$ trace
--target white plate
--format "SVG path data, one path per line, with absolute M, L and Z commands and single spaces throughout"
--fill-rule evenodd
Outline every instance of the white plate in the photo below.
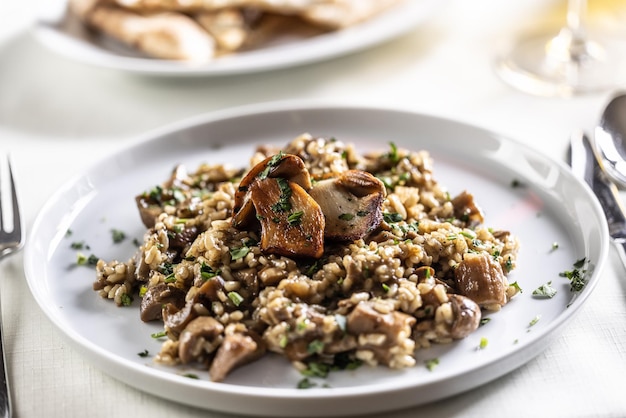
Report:
M 94 35 L 85 29 L 74 16 L 66 15 L 65 8 L 66 0 L 50 0 L 42 3 L 38 21 L 34 28 L 34 34 L 41 43 L 56 52 L 70 58 L 93 65 L 139 73 L 177 76 L 194 75 L 227 75 L 262 71 L 287 67 L 323 60 L 361 50 L 381 43 L 408 32 L 430 17 L 436 10 L 445 3 L 440 0 L 408 0 L 365 22 L 343 30 L 309 38 L 285 37 L 264 48 L 222 57 L 208 63 L 192 64 L 148 58 L 106 37 Z
M 42 209 L 35 222 L 25 253 L 25 269 L 31 291 L 46 315 L 93 364 L 125 383 L 155 395 L 204 408 L 244 414 L 282 416 L 363 414 L 424 403 L 469 390 L 515 369 L 537 355 L 580 308 L 596 284 L 608 250 L 607 226 L 600 207 L 588 188 L 572 175 L 567 167 L 522 144 L 478 128 L 440 118 L 396 110 L 330 105 L 281 103 L 213 113 L 151 133 L 132 146 L 106 158 L 59 190 Z M 429 150 L 435 159 L 435 176 L 454 195 L 467 188 L 486 212 L 486 226 L 513 231 L 522 240 L 518 265 L 509 278 L 521 285 L 524 291 L 467 339 L 417 353 L 418 366 L 401 371 L 364 367 L 354 371 L 332 372 L 327 382 L 331 388 L 295 389 L 300 376 L 284 359 L 272 356 L 237 370 L 223 383 L 210 382 L 206 373 L 190 370 L 200 376 L 200 381 L 181 376 L 190 369 L 158 367 L 136 354 L 146 349 L 155 354 L 161 345 L 149 336 L 162 328 L 157 324 L 141 323 L 136 301 L 134 308 L 120 308 L 96 295 L 91 286 L 95 276 L 93 268 L 72 267 L 77 255 L 69 243 L 84 240 L 100 258 L 126 260 L 134 252 L 133 244 L 111 245 L 110 230 L 116 227 L 139 239 L 144 232 L 132 198 L 165 179 L 176 162 L 193 168 L 202 162 L 245 165 L 255 145 L 266 143 L 284 144 L 304 131 L 358 144 L 358 149 L 387 149 L 389 140 L 404 148 Z M 570 293 L 569 282 L 558 274 L 573 267 L 575 261 L 585 256 L 594 268 L 582 293 Z M 537 300 L 530 295 L 534 289 L 550 280 L 559 293 L 551 300 Z M 423 363 L 437 356 L 441 363 L 430 372 Z M 478 349 L 482 337 L 488 340 L 487 348 Z M 513 180 L 521 182 L 526 187 L 511 187 Z M 540 315 L 540 319 L 533 327 L 528 324 Z

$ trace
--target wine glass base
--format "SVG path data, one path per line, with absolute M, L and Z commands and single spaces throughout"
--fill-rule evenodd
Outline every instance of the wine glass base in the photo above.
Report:
M 564 29 L 557 35 L 538 35 L 522 39 L 506 54 L 498 58 L 495 69 L 498 75 L 510 85 L 522 91 L 536 95 L 547 96 L 570 96 L 598 92 L 614 88 L 623 83 L 623 66 L 620 62 L 623 51 L 609 51 L 606 45 L 587 40 L 576 40 Z

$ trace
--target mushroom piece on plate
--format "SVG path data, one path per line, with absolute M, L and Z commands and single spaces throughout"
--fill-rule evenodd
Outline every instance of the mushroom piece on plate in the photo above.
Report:
M 301 159 L 293 155 L 279 153 L 264 160 L 253 167 L 241 181 L 235 196 L 234 213 L 232 223 L 236 228 L 242 228 L 257 222 L 261 223 L 261 251 L 288 256 L 299 256 L 320 258 L 323 252 L 323 234 L 325 222 L 323 213 L 318 204 L 306 191 L 312 187 L 308 172 Z
M 309 193 L 321 207 L 326 219 L 324 235 L 328 239 L 340 241 L 353 241 L 364 237 L 377 228 L 383 219 L 382 210 L 382 204 L 386 194 L 385 186 L 381 181 L 368 172 L 357 170 L 349 170 L 341 173 L 338 177 L 317 182 Z

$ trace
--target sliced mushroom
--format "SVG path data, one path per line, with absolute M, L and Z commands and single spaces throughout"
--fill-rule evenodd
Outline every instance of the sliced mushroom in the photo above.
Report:
M 382 340 L 377 343 L 363 342 L 359 341 L 359 349 L 365 349 L 371 351 L 378 362 L 390 366 L 394 356 L 392 347 L 399 347 L 403 345 L 405 339 L 410 339 L 411 332 L 412 328 L 416 321 L 414 317 L 398 311 L 394 311 L 383 313 L 376 310 L 374 301 L 359 302 L 354 309 L 347 315 L 346 322 L 346 328 L 347 332 L 354 335 L 370 334 L 375 334 L 385 336 Z
M 162 310 L 164 305 L 171 304 L 178 309 L 181 309 L 185 304 L 185 291 L 175 287 L 163 283 L 151 287 L 147 290 L 142 299 L 140 306 L 140 317 L 142 321 L 146 322 L 162 318 Z
M 213 318 L 208 316 L 200 316 L 189 322 L 189 323 L 180 334 L 178 350 L 179 357 L 182 363 L 186 364 L 199 359 L 205 354 L 208 354 L 206 342 L 209 347 L 217 345 L 212 343 L 221 336 L 224 330 L 224 326 L 220 322 Z
M 212 301 L 219 300 L 218 292 L 224 288 L 224 280 L 218 275 L 207 280 L 198 290 L 192 299 L 188 300 L 182 308 L 180 308 L 170 303 L 165 305 L 163 309 L 163 320 L 166 328 L 173 337 L 177 337 L 190 322 L 198 316 L 197 310 L 193 308 L 195 304 L 199 303 L 209 309 Z
M 450 201 L 454 208 L 454 216 L 458 219 L 464 222 L 469 226 L 476 226 L 482 224 L 484 221 L 484 216 L 482 211 L 475 203 L 473 195 L 465 191 L 464 191 Z
M 135 197 L 136 204 L 139 211 L 142 222 L 147 228 L 152 228 L 157 218 L 163 211 L 164 202 L 175 200 L 174 191 L 183 187 L 183 181 L 189 177 L 187 170 L 184 166 L 178 165 L 173 170 L 170 178 L 161 185 L 153 189 L 158 191 L 158 193 L 150 192 L 145 192 Z
M 455 339 L 461 339 L 466 337 L 476 330 L 480 324 L 481 316 L 481 311 L 479 306 L 469 298 L 459 295 L 452 294 L 448 296 L 451 304 L 454 318 L 450 332 L 451 337 Z
M 262 230 L 260 246 L 262 251 L 287 256 L 301 256 L 318 258 L 322 256 L 324 248 L 323 243 L 324 238 L 323 234 L 325 222 L 322 210 L 312 197 L 298 184 L 281 178 L 268 178 L 255 182 L 251 186 L 251 200 L 256 211 L 256 217 L 260 221 Z
M 267 178 L 282 178 L 297 184 L 307 191 L 311 188 L 311 183 L 309 175 L 303 161 L 297 156 L 280 152 L 272 157 L 268 157 L 253 167 L 244 177 L 241 181 L 234 198 L 234 213 L 232 221 L 232 225 L 237 228 L 241 228 L 254 222 L 255 216 L 254 208 L 250 199 L 252 186 L 253 185 Z
M 382 204 L 386 193 L 384 184 L 370 173 L 358 170 L 349 170 L 342 173 L 336 178 L 320 181 L 315 184 L 309 192 L 312 197 L 319 205 L 326 218 L 324 234 L 327 239 L 343 241 L 351 241 L 362 238 L 377 228 L 382 220 Z
M 498 305 L 503 306 L 506 302 L 506 279 L 501 266 L 490 254 L 466 253 L 463 259 L 458 265 L 455 270 L 455 280 L 459 293 L 471 299 L 481 307 L 486 307 L 492 305 Z
M 263 356 L 266 351 L 266 346 L 261 337 L 252 331 L 245 333 L 235 333 L 226 335 L 215 356 L 212 362 L 209 372 L 212 381 L 223 381 L 227 374 L 236 368 L 254 361 Z

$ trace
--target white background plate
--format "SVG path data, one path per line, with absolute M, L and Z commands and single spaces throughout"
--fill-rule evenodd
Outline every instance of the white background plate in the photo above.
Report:
M 25 253 L 25 270 L 32 293 L 46 315 L 92 363 L 119 380 L 152 394 L 187 404 L 234 413 L 279 416 L 326 416 L 370 413 L 429 402 L 479 386 L 513 370 L 537 355 L 580 307 L 595 286 L 608 252 L 608 232 L 601 208 L 588 188 L 572 175 L 567 167 L 522 144 L 478 128 L 431 116 L 386 109 L 286 103 L 256 106 L 210 114 L 150 133 L 129 148 L 113 154 L 69 182 L 48 201 L 36 219 Z M 111 245 L 110 229 L 117 228 L 138 239 L 144 233 L 132 198 L 164 180 L 176 163 L 184 163 L 192 170 L 201 162 L 245 165 L 255 145 L 266 143 L 284 144 L 303 131 L 356 143 L 358 150 L 375 149 L 387 150 L 389 140 L 404 148 L 428 150 L 435 159 L 435 177 L 454 195 L 467 188 L 486 213 L 486 226 L 509 230 L 522 240 L 518 266 L 509 279 L 518 282 L 524 291 L 469 337 L 455 343 L 417 352 L 417 367 L 400 371 L 363 367 L 353 371 L 332 373 L 326 381 L 330 388 L 294 389 L 301 376 L 283 359 L 273 355 L 233 372 L 223 384 L 210 382 L 206 373 L 193 369 L 156 367 L 150 360 L 136 355 L 147 348 L 154 355 L 161 345 L 149 335 L 161 329 L 158 324 L 141 323 L 136 300 L 133 308 L 118 308 L 90 290 L 96 274 L 91 267 L 73 267 L 77 252 L 69 247 L 72 242 L 83 241 L 90 245 L 90 251 L 103 259 L 128 259 L 134 251 L 134 244 Z M 584 256 L 595 267 L 584 290 L 574 296 L 566 279 L 558 276 Z M 559 291 L 553 299 L 538 300 L 531 297 L 532 290 L 549 281 Z M 440 364 L 431 372 L 425 368 L 424 361 L 439 357 Z M 181 376 L 188 371 L 200 375 L 200 381 Z M 478 349 L 482 337 L 488 340 L 487 348 Z M 526 187 L 511 187 L 515 179 Z M 528 324 L 539 315 L 539 320 L 533 327 Z
M 177 76 L 194 75 L 225 75 L 263 71 L 304 64 L 326 59 L 361 50 L 381 43 L 408 32 L 430 17 L 444 2 L 440 0 L 408 0 L 367 21 L 344 30 L 304 39 L 286 36 L 273 42 L 271 46 L 218 58 L 208 63 L 192 64 L 149 58 L 106 37 L 96 35 L 86 30 L 74 16 L 66 15 L 66 0 L 48 0 L 39 12 L 39 18 L 34 30 L 36 38 L 52 50 L 67 57 L 93 65 L 139 73 Z

